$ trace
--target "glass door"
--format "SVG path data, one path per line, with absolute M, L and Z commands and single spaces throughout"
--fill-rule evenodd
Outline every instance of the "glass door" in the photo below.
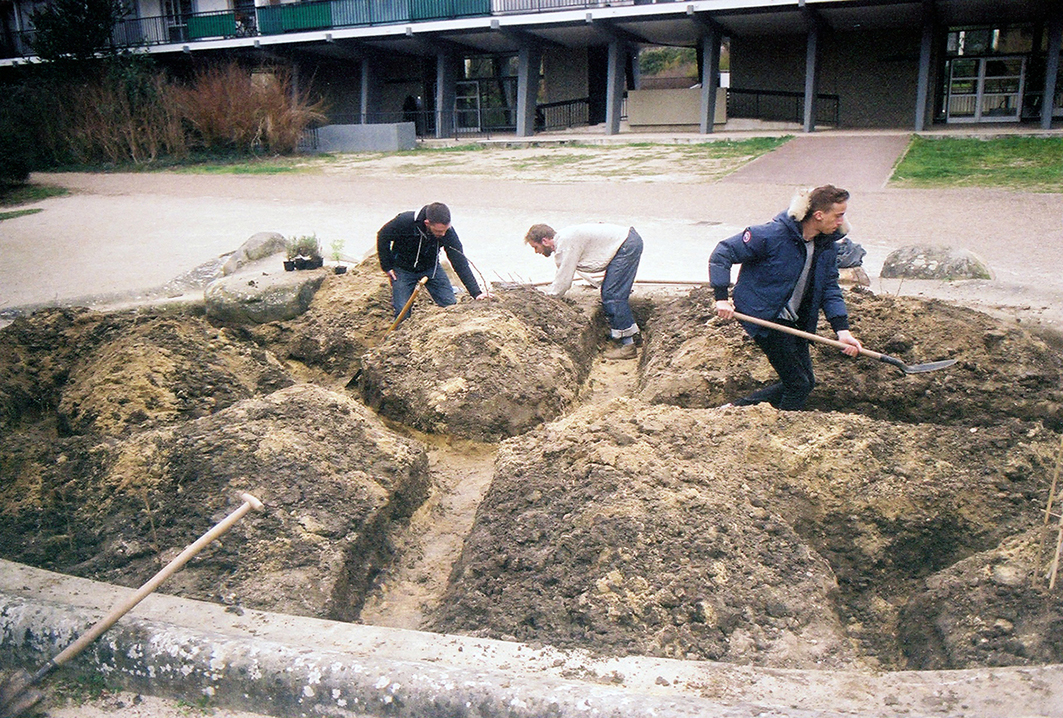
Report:
M 455 113 L 455 131 L 479 132 L 481 128 L 480 115 L 480 94 L 478 81 L 474 80 L 456 82 Z
M 965 58 L 951 60 L 949 70 L 948 95 L 946 103 L 948 122 L 1019 122 L 1024 84 L 1025 57 L 1005 57 L 1000 58 Z

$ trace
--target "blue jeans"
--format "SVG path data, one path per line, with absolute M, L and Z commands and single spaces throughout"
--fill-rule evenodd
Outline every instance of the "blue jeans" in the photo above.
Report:
M 428 281 L 425 286 L 432 298 L 438 306 L 448 306 L 456 303 L 455 295 L 449 278 L 444 270 L 438 266 L 431 272 L 413 272 L 397 268 L 393 269 L 397 277 L 392 283 L 392 303 L 394 315 L 396 318 L 411 296 L 417 284 L 423 277 L 428 276 Z
M 643 241 L 639 234 L 632 227 L 628 236 L 607 266 L 601 289 L 602 306 L 608 321 L 613 339 L 633 336 L 639 333 L 639 329 L 634 319 L 629 302 L 629 298 L 635 278 L 643 249 Z

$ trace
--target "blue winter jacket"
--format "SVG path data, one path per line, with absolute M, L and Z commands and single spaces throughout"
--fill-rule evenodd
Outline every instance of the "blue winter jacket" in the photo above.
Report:
M 806 251 L 800 225 L 785 210 L 768 223 L 748 228 L 741 233 L 720 242 L 710 256 L 709 265 L 710 282 L 717 300 L 727 299 L 733 264 L 742 265 L 732 294 L 736 311 L 770 321 L 778 321 L 778 317 L 793 291 L 804 267 Z M 821 234 L 815 238 L 814 261 L 806 291 L 811 293 L 809 312 L 801 317 L 804 331 L 815 332 L 820 309 L 836 332 L 849 329 L 847 311 L 838 281 L 836 241 L 845 236 L 840 232 L 829 235 Z M 742 324 L 751 337 L 772 330 L 747 323 Z

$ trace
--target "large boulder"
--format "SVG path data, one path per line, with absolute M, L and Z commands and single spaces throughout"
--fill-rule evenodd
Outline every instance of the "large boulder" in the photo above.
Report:
M 225 537 L 167 582 L 164 592 L 291 614 L 348 620 L 357 618 L 372 578 L 388 560 L 391 535 L 427 497 L 429 482 L 425 448 L 388 431 L 373 414 L 348 396 L 310 385 L 295 385 L 265 396 L 246 399 L 214 414 L 119 441 L 83 436 L 32 443 L 21 433 L 0 436 L 0 456 L 5 457 L 5 481 L 0 487 L 0 505 L 5 506 L 5 520 L 0 523 L 0 546 L 6 558 L 62 572 L 129 586 L 141 585 L 165 563 L 234 508 L 241 492 L 251 492 L 266 503 L 267 513 L 248 515 Z
M 422 431 L 490 441 L 516 435 L 555 418 L 572 405 L 589 370 L 597 343 L 595 326 L 586 312 L 572 304 L 527 288 L 500 292 L 495 300 L 468 301 L 443 309 L 424 303 L 379 345 L 363 357 L 360 389 L 367 402 L 383 415 Z
M 270 273 L 258 271 L 242 271 L 214 280 L 203 290 L 207 316 L 215 322 L 238 325 L 243 324 L 255 324 L 292 319 L 306 311 L 329 270 L 318 269 L 307 271 L 291 272 L 277 271 Z
M 222 269 L 222 273 L 227 276 L 236 272 L 249 263 L 275 256 L 277 257 L 277 266 L 280 266 L 281 260 L 279 255 L 286 252 L 286 241 L 283 235 L 275 232 L 260 232 L 253 235 L 225 259 Z
M 984 261 L 968 250 L 960 250 L 949 247 L 928 245 L 914 245 L 900 248 L 890 253 L 884 261 L 880 274 L 881 278 L 904 278 L 949 281 L 964 279 L 993 279 L 992 272 Z
M 924 577 L 1037 522 L 1041 475 L 1051 463 L 1058 436 L 1035 426 L 1000 427 L 972 433 L 965 428 L 891 424 L 853 415 L 782 412 L 764 406 L 719 410 L 689 410 L 618 399 L 609 405 L 582 408 L 536 432 L 502 442 L 494 479 L 432 622 L 434 629 L 608 651 L 788 667 L 819 668 L 863 662 L 903 668 L 904 657 L 897 642 L 898 608 Z

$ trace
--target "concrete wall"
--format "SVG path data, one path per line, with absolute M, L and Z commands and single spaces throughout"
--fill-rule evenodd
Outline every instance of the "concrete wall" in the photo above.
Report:
M 387 152 L 414 149 L 416 145 L 415 123 L 411 122 L 379 124 L 328 125 L 318 129 L 318 152 L 347 152 L 368 151 Z
M 632 130 L 651 131 L 657 130 L 668 131 L 697 131 L 700 127 L 701 88 L 688 88 L 684 89 L 665 89 L 629 90 L 627 103 L 628 123 Z M 726 89 L 717 88 L 714 124 L 722 124 L 727 121 L 726 110 Z
M 837 94 L 840 98 L 840 126 L 845 127 L 910 127 L 914 122 L 921 28 L 886 32 L 829 33 L 820 36 L 821 45 L 818 92 L 826 94 Z M 731 37 L 731 87 L 741 89 L 804 92 L 805 35 L 776 37 Z
M 543 83 L 540 102 L 549 103 L 586 98 L 588 94 L 588 62 L 586 48 L 568 48 L 560 49 L 550 48 L 543 52 Z

